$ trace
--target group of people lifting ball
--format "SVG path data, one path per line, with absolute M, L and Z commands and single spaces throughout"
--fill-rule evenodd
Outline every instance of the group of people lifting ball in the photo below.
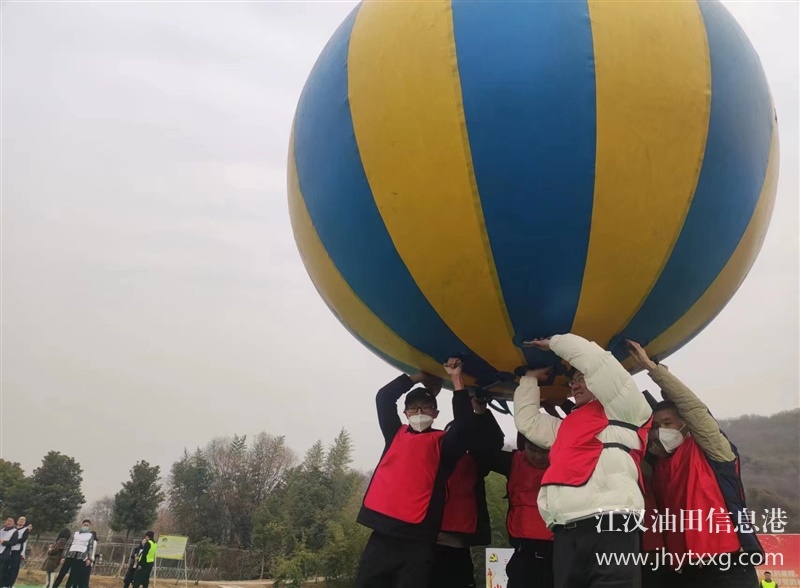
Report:
M 514 553 L 507 565 L 508 588 L 593 588 L 597 587 L 694 588 L 754 588 L 760 584 L 753 564 L 764 553 L 748 521 L 736 447 L 727 439 L 703 402 L 665 367 L 652 360 L 639 343 L 627 341 L 630 357 L 661 389 L 663 402 L 639 391 L 631 375 L 613 355 L 596 344 L 571 333 L 525 344 L 553 353 L 570 365 L 571 402 L 543 411 L 539 384 L 550 380 L 549 367 L 526 371 L 514 393 L 514 421 L 518 432 L 516 451 L 503 451 L 504 435 L 486 401 L 467 392 L 460 359 L 452 358 L 443 365 L 453 385 L 453 421 L 440 430 L 432 427 L 439 414 L 437 401 L 442 382 L 429 374 L 402 375 L 377 392 L 377 418 L 386 444 L 363 501 L 357 521 L 373 530 L 359 563 L 356 588 L 468 588 L 476 585 L 470 547 L 489 545 L 492 536 L 483 478 L 493 471 L 507 477 L 507 531 Z M 727 524 L 686 529 L 684 525 L 658 525 L 662 514 L 691 512 L 722 513 Z M 404 395 L 403 425 L 396 402 Z

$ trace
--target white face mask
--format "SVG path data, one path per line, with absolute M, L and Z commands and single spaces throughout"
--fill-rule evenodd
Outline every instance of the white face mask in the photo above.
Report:
M 671 454 L 683 443 L 684 437 L 681 432 L 685 426 L 678 430 L 667 428 L 659 428 L 657 432 L 659 441 L 667 452 Z
M 433 423 L 434 419 L 432 416 L 424 414 L 417 414 L 408 417 L 409 423 L 412 429 L 418 432 L 421 432 L 431 427 Z

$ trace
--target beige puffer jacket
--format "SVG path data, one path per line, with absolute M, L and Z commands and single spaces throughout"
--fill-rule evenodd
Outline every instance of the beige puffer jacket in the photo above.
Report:
M 644 507 L 644 501 L 638 482 L 638 469 L 632 457 L 627 453 L 618 449 L 606 449 L 602 453 L 594 471 L 587 484 L 581 487 L 553 486 L 542 487 L 538 500 L 540 512 L 548 526 L 566 523 L 595 516 L 601 512 L 629 511 L 640 512 Z M 628 372 L 611 354 L 594 343 L 572 334 L 553 336 L 550 341 L 551 350 L 583 374 L 588 388 L 596 398 L 595 402 L 601 402 L 608 418 L 639 426 L 645 424 L 653 412 Z M 556 438 L 562 420 L 540 411 L 540 388 L 535 378 L 523 377 L 514 395 L 515 424 L 518 430 L 534 443 L 550 448 Z M 621 443 L 633 449 L 641 449 L 641 443 L 635 431 L 619 426 L 610 425 L 596 436 L 602 443 Z

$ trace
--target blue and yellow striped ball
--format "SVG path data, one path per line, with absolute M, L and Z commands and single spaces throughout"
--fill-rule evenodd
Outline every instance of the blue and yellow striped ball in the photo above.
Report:
M 538 360 L 521 341 L 571 331 L 596 341 L 623 359 L 625 337 L 643 341 L 653 356 L 663 359 L 697 335 L 723 308 L 746 276 L 762 244 L 773 207 L 778 171 L 778 133 L 770 92 L 757 54 L 732 16 L 718 1 L 413 1 L 361 3 L 339 27 L 314 66 L 297 107 L 289 156 L 289 205 L 294 234 L 307 269 L 319 293 L 347 329 L 373 352 L 404 370 L 424 369 L 443 375 L 440 365 L 449 355 L 464 354 L 469 377 L 490 383 L 495 375 Z

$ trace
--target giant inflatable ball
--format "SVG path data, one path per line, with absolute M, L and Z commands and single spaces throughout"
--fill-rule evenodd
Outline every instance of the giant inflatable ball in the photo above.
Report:
M 368 1 L 357 6 L 331 38 L 309 76 L 296 111 L 289 154 L 289 206 L 294 235 L 306 267 L 320 295 L 350 333 L 381 358 L 407 372 L 425 370 L 444 376 L 441 363 L 454 354 L 464 358 L 468 381 L 502 393 L 512 389 L 514 369 L 557 361 L 521 342 L 574 331 L 625 358 L 624 339 L 641 341 L 652 356 L 662 360 L 696 336 L 725 306 L 745 278 L 761 247 L 773 208 L 778 172 L 778 132 L 770 92 L 757 54 L 731 14 L 718 1 L 555 1 L 541 2 L 408 0 L 400 2 Z

